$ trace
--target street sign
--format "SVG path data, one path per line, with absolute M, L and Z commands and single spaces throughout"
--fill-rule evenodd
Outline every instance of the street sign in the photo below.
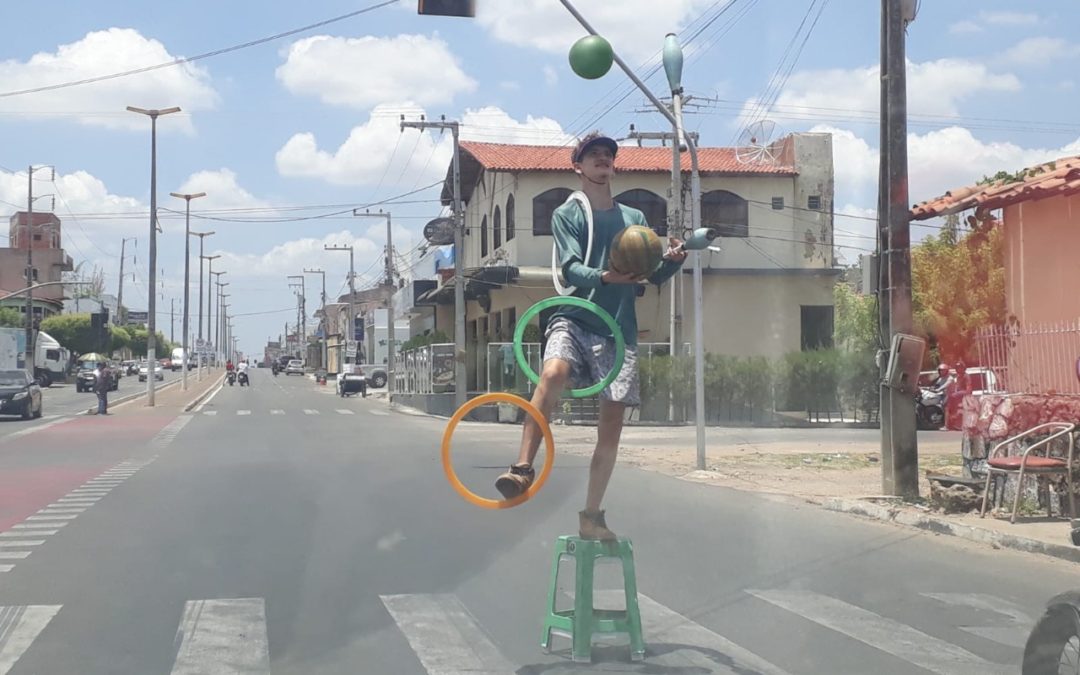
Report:
M 423 235 L 428 242 L 433 245 L 446 245 L 454 243 L 454 223 L 453 219 L 445 217 L 440 217 L 430 221 L 423 227 Z
M 346 346 L 346 357 L 355 357 L 357 353 L 357 341 L 347 341 Z
M 149 314 L 148 311 L 136 311 L 128 310 L 126 314 L 126 322 L 128 325 L 137 324 L 147 324 Z

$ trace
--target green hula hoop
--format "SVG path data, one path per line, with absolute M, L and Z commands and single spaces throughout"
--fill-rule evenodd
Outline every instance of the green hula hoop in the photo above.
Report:
M 602 391 L 616 379 L 623 365 L 625 353 L 625 341 L 620 328 L 610 313 L 592 302 L 575 296 L 558 296 L 545 299 L 533 305 L 518 319 L 513 338 L 514 354 L 518 365 L 529 379 L 535 384 L 539 384 L 540 376 L 531 367 L 525 357 L 523 349 L 523 337 L 525 329 L 531 319 L 542 311 L 554 306 L 567 305 L 586 309 L 600 318 L 611 331 L 614 338 L 616 351 L 615 361 L 611 371 L 600 381 L 588 387 L 570 390 L 570 397 L 581 398 L 592 396 Z

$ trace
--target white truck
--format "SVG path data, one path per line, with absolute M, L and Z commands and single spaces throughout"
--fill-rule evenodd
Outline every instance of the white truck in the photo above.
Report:
M 52 382 L 64 379 L 70 359 L 70 352 L 57 341 L 45 332 L 37 331 L 34 358 L 34 375 L 40 386 L 49 387 Z M 25 369 L 26 340 L 24 328 L 0 328 L 0 369 Z

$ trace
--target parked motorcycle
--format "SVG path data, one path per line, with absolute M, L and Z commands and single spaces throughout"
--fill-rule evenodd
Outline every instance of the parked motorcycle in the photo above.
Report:
M 1065 672 L 1075 673 L 1076 663 L 1080 663 L 1080 591 L 1070 591 L 1056 596 L 1049 601 L 1045 612 L 1036 624 L 1029 636 L 1025 647 L 1022 666 L 1022 675 L 1058 675 Z
M 925 430 L 938 430 L 944 426 L 945 415 L 944 408 L 945 398 L 944 393 L 922 387 L 916 397 L 917 428 Z
M 240 371 L 237 377 L 240 386 L 249 386 L 249 377 L 246 371 Z
M 226 379 L 229 386 L 234 386 L 236 379 L 236 375 L 234 371 L 228 371 L 226 375 Z

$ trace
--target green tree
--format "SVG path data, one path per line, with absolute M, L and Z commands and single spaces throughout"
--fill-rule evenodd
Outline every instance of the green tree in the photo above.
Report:
M 912 248 L 913 311 L 916 329 L 927 338 L 930 350 L 936 350 L 941 361 L 952 362 L 962 359 L 968 363 L 976 362 L 974 339 L 977 329 L 984 326 L 1002 324 L 1007 321 L 1004 268 L 1004 240 L 1001 222 L 989 217 L 969 217 L 967 223 L 970 229 L 958 236 L 947 228 L 937 235 Z
M 23 316 L 18 310 L 11 308 L 0 308 L 0 327 L 7 327 L 22 328 L 24 325 Z
M 133 355 L 144 358 L 147 354 L 148 330 L 142 326 L 127 326 L 126 330 L 130 337 L 128 346 L 132 351 Z M 158 330 L 155 351 L 157 359 L 169 355 L 166 351 L 169 344 L 162 333 Z
M 74 354 L 82 354 L 102 350 L 107 352 L 111 350 L 111 345 L 98 345 L 97 338 L 91 326 L 90 313 L 81 313 L 79 314 L 65 314 L 48 317 L 40 323 L 40 330 L 46 332 Z
M 875 297 L 871 295 L 859 295 L 851 285 L 841 281 L 834 286 L 834 343 L 840 350 L 856 352 L 874 351 L 878 345 L 877 304 Z

